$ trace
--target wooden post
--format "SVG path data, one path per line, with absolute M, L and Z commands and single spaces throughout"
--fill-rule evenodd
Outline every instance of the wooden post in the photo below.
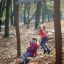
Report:
M 62 38 L 61 29 L 60 16 L 60 1 L 62 0 L 54 0 L 54 21 L 55 33 L 55 41 L 56 53 L 56 64 L 62 64 Z
M 17 43 L 17 57 L 20 57 L 21 55 L 21 47 L 20 42 L 20 38 L 19 25 L 19 5 L 18 0 L 14 0 L 14 5 L 15 9 L 14 7 L 15 11 L 14 9 L 15 13 L 14 11 L 15 15 L 14 13 L 15 17 L 15 25 L 16 31 Z

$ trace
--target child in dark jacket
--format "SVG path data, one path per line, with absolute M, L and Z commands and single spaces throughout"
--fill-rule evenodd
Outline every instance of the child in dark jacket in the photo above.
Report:
M 30 43 L 30 45 L 27 50 L 23 57 L 23 59 L 21 63 L 19 64 L 27 64 L 29 60 L 28 61 L 28 57 L 36 57 L 37 51 L 37 50 L 39 47 L 39 45 L 37 43 L 37 39 L 35 38 L 34 37 Z
M 46 43 L 48 40 L 48 38 L 47 33 L 46 33 L 44 28 L 39 27 L 38 35 L 41 37 L 41 43 L 40 44 L 41 46 L 44 50 L 44 55 L 47 51 L 48 54 L 50 54 L 50 51 L 46 45 Z

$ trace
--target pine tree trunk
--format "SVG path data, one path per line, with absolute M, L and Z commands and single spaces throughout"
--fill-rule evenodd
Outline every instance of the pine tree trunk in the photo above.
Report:
M 24 5 L 24 26 L 27 22 L 26 21 L 26 14 L 25 16 L 26 10 L 26 5 Z
M 40 17 L 41 7 L 41 1 L 38 1 L 37 6 L 36 12 L 35 23 L 35 29 L 37 29 L 39 25 L 40 21 Z
M 14 24 L 14 28 L 15 26 L 15 0 L 13 0 L 13 12 Z
M 1 0 L 0 5 L 0 31 L 1 33 L 1 29 L 2 19 L 1 21 L 2 15 L 2 0 Z
M 48 18 L 48 23 L 50 21 L 50 17 L 49 10 L 47 14 Z
M 16 32 L 17 44 L 17 57 L 20 57 L 21 55 L 21 49 L 20 38 L 19 25 L 19 5 L 18 0 L 14 0 L 14 5 L 15 9 L 14 7 L 15 11 L 14 9 L 15 15 L 15 24 Z
M 11 13 L 10 12 L 11 16 L 11 26 L 14 25 L 13 16 L 13 9 L 12 8 L 13 8 L 12 4 L 13 6 L 12 2 L 14 1 L 11 0 Z
M 5 25 L 5 32 L 4 37 L 9 37 L 9 20 L 10 14 L 9 16 L 10 6 L 11 0 L 7 0 L 6 9 L 6 14 Z
M 42 10 L 43 8 L 42 15 L 42 23 L 44 23 L 46 19 L 46 0 L 43 0 L 43 5 Z
M 60 15 L 60 0 L 54 0 L 54 21 L 55 33 L 55 42 L 56 54 L 56 64 L 62 64 L 62 39 L 61 28 Z
M 29 29 L 29 15 L 30 9 L 30 5 L 28 3 L 28 10 L 27 8 L 28 12 L 28 16 L 27 25 L 27 29 Z
M 0 33 L 1 31 L 2 19 L 3 13 L 5 9 L 6 0 L 0 0 Z
M 1 33 L 1 28 L 2 20 L 0 18 L 0 31 Z

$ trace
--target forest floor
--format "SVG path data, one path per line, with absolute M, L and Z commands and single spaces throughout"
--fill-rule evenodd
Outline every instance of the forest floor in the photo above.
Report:
M 2 32 L 0 34 L 0 64 L 18 64 L 20 58 L 18 59 L 16 58 L 17 54 L 16 56 L 17 52 L 17 49 L 16 51 L 17 47 L 16 40 L 15 28 L 13 27 L 11 27 L 10 30 L 10 37 L 8 38 L 2 38 L 4 33 L 3 29 Z M 39 48 L 38 50 L 37 57 L 36 58 L 32 58 L 29 64 L 55 64 L 55 41 L 54 37 L 55 39 L 54 32 L 54 27 L 53 29 L 54 25 L 53 22 L 48 23 L 49 22 L 44 23 L 45 26 L 46 24 L 46 31 L 48 31 L 48 35 L 49 41 L 48 39 L 48 44 L 47 44 L 49 48 L 51 51 L 51 53 L 49 54 L 45 53 L 47 54 L 43 54 L 43 49 Z M 29 30 L 28 28 L 27 30 L 25 25 L 20 26 L 20 31 L 21 45 L 21 56 L 23 56 L 23 54 L 26 50 L 29 45 L 29 40 L 30 42 L 31 38 L 36 37 L 38 39 L 38 43 L 40 39 L 36 32 L 38 31 L 34 29 L 34 24 L 31 23 L 30 26 Z M 63 51 L 64 49 L 64 28 L 63 30 L 64 26 L 64 22 L 63 21 L 61 22 L 62 28 L 62 36 L 63 40 L 62 38 L 63 42 Z M 64 53 L 64 51 L 62 52 Z M 64 56 L 64 54 L 62 55 Z M 64 57 L 62 58 L 64 59 Z M 64 61 L 63 62 L 64 64 Z

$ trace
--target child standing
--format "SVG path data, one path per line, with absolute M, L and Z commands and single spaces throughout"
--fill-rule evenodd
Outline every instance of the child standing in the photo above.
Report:
M 46 43 L 48 40 L 48 38 L 47 33 L 46 33 L 44 28 L 39 27 L 38 35 L 41 37 L 41 43 L 40 44 L 41 46 L 44 50 L 44 55 L 47 51 L 48 54 L 50 54 L 50 51 L 46 45 Z
M 37 39 L 35 38 L 34 37 L 30 43 L 30 45 L 27 50 L 23 57 L 23 59 L 21 63 L 19 64 L 27 64 L 29 62 L 28 57 L 36 57 L 37 51 L 37 50 L 39 47 L 39 45 L 37 43 Z

